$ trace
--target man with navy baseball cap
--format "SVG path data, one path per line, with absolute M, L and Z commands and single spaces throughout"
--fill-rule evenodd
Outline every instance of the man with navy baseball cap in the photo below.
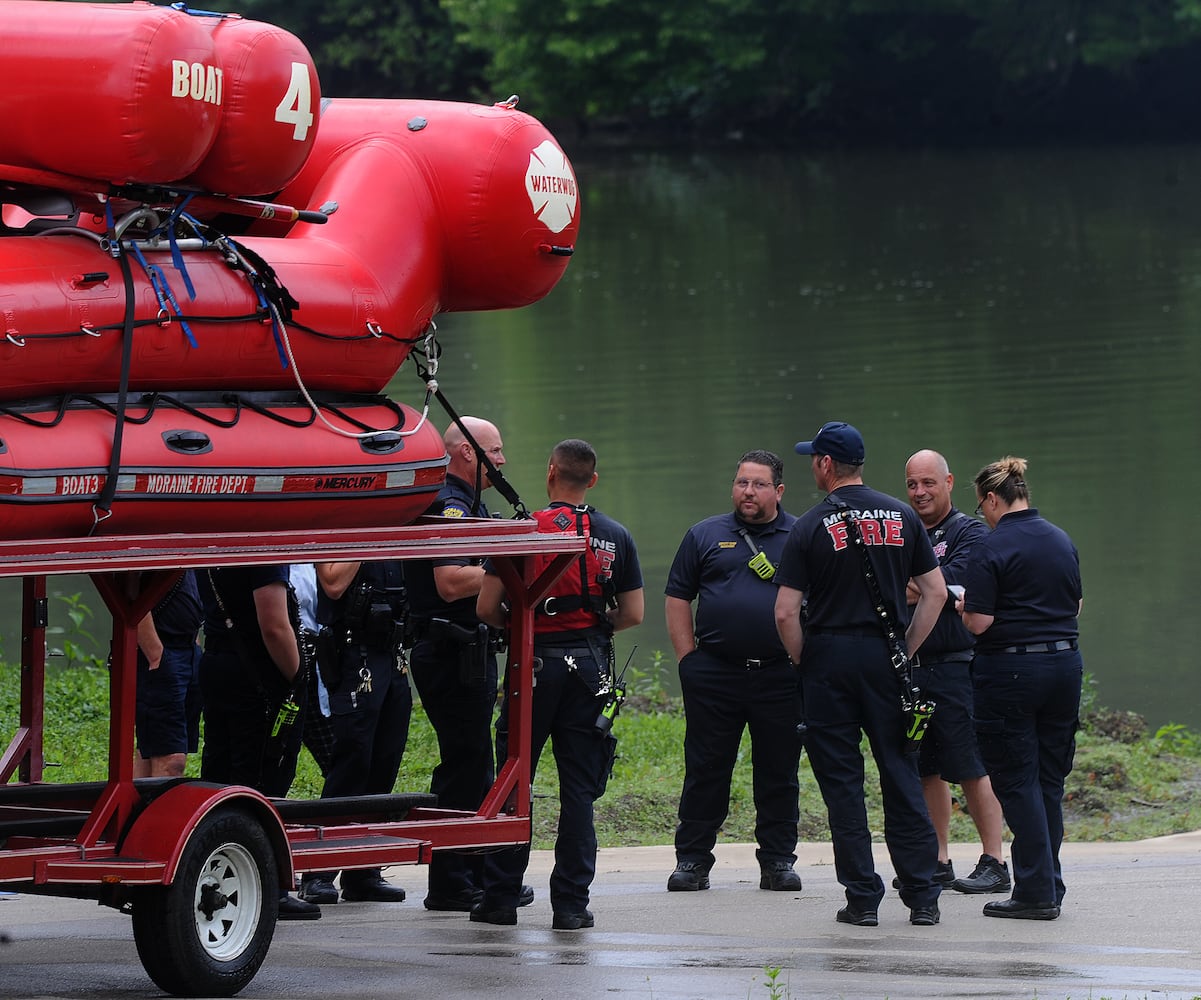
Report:
M 826 422 L 812 441 L 798 442 L 795 447 L 796 454 L 803 455 L 829 456 L 836 461 L 847 465 L 860 466 L 865 462 L 865 448 L 862 436 L 856 428 L 846 422 Z
M 947 589 L 925 526 L 908 503 L 865 486 L 861 475 L 866 452 L 861 434 L 846 422 L 829 422 L 810 440 L 796 444 L 796 453 L 810 456 L 814 482 L 825 498 L 796 520 L 777 566 L 775 620 L 781 643 L 800 673 L 807 725 L 806 748 L 827 809 L 834 850 L 836 876 L 845 889 L 846 904 L 834 917 L 839 923 L 877 927 L 885 888 L 875 866 L 863 786 L 862 734 L 866 733 L 879 771 L 885 819 L 884 836 L 911 924 L 927 927 L 939 923 L 938 841 L 926 808 L 915 755 L 905 752 L 905 723 L 891 648 L 867 574 L 866 558 L 893 623 L 904 632 L 905 649 L 911 656 L 928 636 L 946 601 Z M 912 608 L 907 601 L 907 586 L 912 578 L 921 596 Z

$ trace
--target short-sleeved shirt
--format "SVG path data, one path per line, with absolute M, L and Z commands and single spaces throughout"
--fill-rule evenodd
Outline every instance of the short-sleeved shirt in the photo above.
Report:
M 471 565 L 480 561 L 460 557 L 434 560 L 417 560 L 409 562 L 404 568 L 410 611 L 417 616 L 439 616 L 462 624 L 473 625 L 477 623 L 475 596 L 469 596 L 453 602 L 445 602 L 437 592 L 433 572 L 434 567 Z M 426 514 L 454 518 L 491 516 L 482 500 L 478 500 L 473 486 L 457 476 L 448 475 L 445 484 Z
M 1034 507 L 1005 514 L 990 533 L 976 545 L 964 583 L 966 589 L 965 610 L 993 616 L 993 624 L 977 638 L 977 652 L 993 652 L 1011 645 L 1078 639 L 1078 613 L 1082 592 L 1078 552 L 1066 532 L 1042 518 Z
M 905 595 L 909 579 L 934 570 L 939 566 L 924 525 L 907 503 L 858 483 L 841 487 L 798 518 L 790 534 L 774 579 L 777 583 L 806 593 L 806 629 L 881 629 L 859 550 L 851 541 L 837 505 L 841 501 L 857 513 L 856 518 L 884 598 L 899 627 L 905 628 L 911 618 Z
M 785 656 L 774 622 L 774 607 L 777 588 L 773 580 L 764 580 L 747 564 L 761 550 L 773 565 L 778 565 L 796 517 L 781 509 L 771 523 L 751 524 L 743 521 L 732 511 L 705 519 L 689 528 L 681 542 L 668 575 L 664 594 L 690 603 L 696 599 L 695 634 L 698 644 L 718 647 L 722 654 L 737 659 L 768 659 Z
M 289 565 L 278 565 L 237 567 L 197 571 L 197 578 L 205 615 L 205 651 L 235 653 L 244 660 L 247 655 L 254 660 L 254 665 L 274 684 L 283 683 L 277 671 L 267 670 L 274 663 L 263 640 L 254 598 L 255 591 L 276 583 L 288 584 L 289 579 Z M 226 624 L 228 616 L 238 633 L 238 640 L 233 639 Z
M 942 570 L 946 583 L 962 585 L 975 545 L 989 534 L 986 524 L 952 507 L 947 516 L 935 527 L 928 529 L 928 535 Z M 950 595 L 932 631 L 921 647 L 921 658 L 927 659 L 951 653 L 970 651 L 976 642 L 971 633 L 965 628 L 959 615 L 954 609 L 954 597 Z

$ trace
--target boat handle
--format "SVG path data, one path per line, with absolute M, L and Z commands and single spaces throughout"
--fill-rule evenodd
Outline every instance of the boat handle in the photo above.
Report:
M 212 443 L 209 436 L 200 431 L 187 429 L 164 431 L 162 437 L 168 449 L 175 452 L 185 454 L 201 454 L 210 452 L 212 448 Z

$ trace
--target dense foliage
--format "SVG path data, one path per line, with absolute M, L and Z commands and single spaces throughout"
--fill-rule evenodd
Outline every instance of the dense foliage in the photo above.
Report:
M 1097 0 L 1088 4 L 1075 0 L 702 0 L 684 5 L 637 0 L 382 0 L 367 5 L 341 0 L 242 0 L 216 6 L 282 25 L 297 34 L 314 53 L 326 95 L 501 100 L 516 91 L 525 107 L 547 121 L 643 138 L 766 139 L 781 143 L 822 138 L 844 141 L 1016 138 L 1029 135 L 1127 136 L 1196 134 L 1201 124 L 1192 104 L 1201 49 L 1201 0 Z

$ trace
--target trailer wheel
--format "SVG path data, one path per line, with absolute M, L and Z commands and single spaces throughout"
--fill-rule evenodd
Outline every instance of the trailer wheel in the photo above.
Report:
M 277 916 L 278 877 L 274 853 L 262 825 L 243 811 L 223 807 L 206 816 L 192 832 L 171 885 L 143 890 L 133 905 L 132 922 L 137 952 L 150 978 L 165 992 L 178 996 L 232 997 L 248 984 L 262 965 L 273 937 Z

